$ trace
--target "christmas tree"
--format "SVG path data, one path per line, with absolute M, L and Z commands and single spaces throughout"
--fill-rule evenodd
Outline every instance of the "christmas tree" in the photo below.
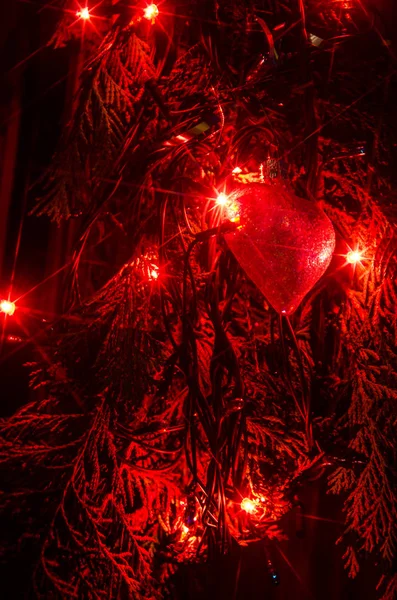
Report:
M 18 521 L 18 535 L 7 536 L 7 553 L 18 551 L 18 536 L 33 535 L 38 553 L 31 576 L 34 597 L 69 599 L 143 599 L 177 597 L 177 573 L 187 565 L 211 564 L 250 545 L 259 545 L 270 582 L 280 583 L 273 548 L 284 537 L 283 518 L 292 512 L 303 520 L 301 496 L 309 483 L 320 478 L 344 502 L 344 561 L 351 578 L 369 556 L 379 569 L 378 598 L 396 598 L 397 500 L 396 496 L 397 298 L 395 159 L 395 53 L 375 2 L 333 0 L 193 0 L 178 5 L 169 0 L 156 4 L 104 0 L 96 5 L 76 5 L 75 0 L 55 0 L 60 20 L 49 44 L 55 60 L 59 49 L 79 44 L 79 59 L 74 66 L 75 89 L 52 165 L 35 184 L 33 213 L 57 223 L 73 219 L 76 233 L 70 262 L 66 264 L 62 313 L 42 334 L 40 359 L 30 365 L 34 399 L 1 423 L 2 511 L 6 519 Z M 4 322 L 18 315 L 18 302 L 9 295 L 0 304 Z

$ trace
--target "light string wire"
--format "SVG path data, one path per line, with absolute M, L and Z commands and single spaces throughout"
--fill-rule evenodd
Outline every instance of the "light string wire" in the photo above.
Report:
M 324 124 L 315 131 L 314 131 L 308 136 L 297 145 L 299 145 L 304 143 L 313 135 L 314 135 L 329 123 L 345 112 L 350 108 L 353 106 L 369 93 L 371 93 L 373 90 L 371 90 L 359 98 L 355 101 L 353 101 L 349 107 L 347 107 L 337 115 L 331 119 L 328 123 Z M 290 149 L 290 152 L 296 149 L 297 146 L 293 147 L 295 148 Z M 372 89 L 377 89 L 375 88 L 379 86 L 374 86 L 374 88 Z

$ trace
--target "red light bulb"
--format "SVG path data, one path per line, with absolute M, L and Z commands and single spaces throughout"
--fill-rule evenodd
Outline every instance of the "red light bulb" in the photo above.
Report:
M 81 8 L 76 14 L 80 19 L 84 20 L 88 20 L 90 19 L 90 15 L 88 7 L 83 7 L 85 8 Z
M 155 281 L 159 278 L 160 274 L 160 270 L 157 262 L 157 258 L 155 254 L 151 252 L 149 252 L 136 259 L 131 264 L 131 266 L 136 267 L 140 269 L 143 276 L 149 281 Z
M 158 15 L 159 14 L 159 10 L 156 4 L 149 4 L 144 10 L 144 18 L 145 18 L 153 23 Z
M 239 220 L 239 206 L 233 195 L 234 194 L 228 195 L 222 192 L 217 195 L 216 201 L 215 199 L 216 204 L 222 211 L 223 216 L 229 219 L 230 221 L 235 222 Z
M 229 201 L 228 196 L 224 193 L 220 193 L 217 197 L 216 202 L 218 206 L 225 206 L 227 205 Z
M 363 259 L 364 258 L 359 250 L 350 250 L 346 255 L 346 260 L 349 264 L 353 264 L 354 265 L 362 261 Z
M 159 275 L 159 272 L 158 267 L 154 266 L 153 265 L 150 271 L 149 270 L 148 276 L 149 280 L 154 280 L 158 279 Z
M 15 303 L 4 299 L 0 301 L 0 312 L 1 312 L 8 316 L 12 316 L 14 313 L 16 309 Z
M 245 497 L 241 502 L 241 509 L 247 513 L 251 514 L 255 512 L 257 508 L 255 502 L 249 498 Z

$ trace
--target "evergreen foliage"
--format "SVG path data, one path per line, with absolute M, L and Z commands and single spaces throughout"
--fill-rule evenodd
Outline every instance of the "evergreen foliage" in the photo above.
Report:
M 35 531 L 39 552 L 34 586 L 38 598 L 161 598 L 179 561 L 204 560 L 237 544 L 283 536 L 277 521 L 288 510 L 307 479 L 328 476 L 330 492 L 343 495 L 346 521 L 346 565 L 352 577 L 359 571 L 361 558 L 370 554 L 381 560 L 384 574 L 380 588 L 383 600 L 392 600 L 396 593 L 395 557 L 397 540 L 396 452 L 397 350 L 396 218 L 392 155 L 395 124 L 389 116 L 396 97 L 392 51 L 382 40 L 372 14 L 358 2 L 275 0 L 236 1 L 190 0 L 180 10 L 164 3 L 154 24 L 142 18 L 144 6 L 106 1 L 92 10 L 91 21 L 84 24 L 83 64 L 78 95 L 35 211 L 56 221 L 77 217 L 80 229 L 71 267 L 65 312 L 45 350 L 51 362 L 32 366 L 32 386 L 41 391 L 40 397 L 1 423 L 1 464 L 6 488 L 0 499 L 6 515 L 18 515 L 20 532 Z M 217 191 L 274 179 L 288 180 L 298 194 L 320 204 L 334 224 L 338 244 L 331 267 L 291 319 L 291 329 L 272 310 L 230 253 L 219 229 L 222 219 L 214 201 Z M 55 50 L 81 34 L 82 24 L 76 21 L 74 1 L 59 3 L 65 11 L 52 42 Z M 266 497 L 266 510 L 247 521 L 239 506 L 245 496 Z M 109 259 L 106 266 L 84 266 L 100 243 Z M 354 268 L 344 263 L 348 247 L 364 249 L 364 260 Z M 300 408 L 310 397 L 309 428 Z M 319 47 L 310 43 L 310 33 L 323 38 Z

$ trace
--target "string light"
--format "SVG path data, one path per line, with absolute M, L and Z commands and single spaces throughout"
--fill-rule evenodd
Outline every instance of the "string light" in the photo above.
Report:
M 148 272 L 148 276 L 149 280 L 157 280 L 159 276 L 159 270 L 157 266 L 152 266 L 151 270 Z
M 14 313 L 16 309 L 15 303 L 4 299 L 0 301 L 0 312 L 1 312 L 8 316 L 12 316 Z
M 346 259 L 347 263 L 354 265 L 361 262 L 364 258 L 360 250 L 350 250 L 346 255 Z
M 239 221 L 240 217 L 239 212 L 239 206 L 232 195 L 228 195 L 222 192 L 220 194 L 219 192 L 215 201 L 216 205 L 222 209 L 224 216 L 230 220 L 230 221 L 235 222 Z
M 159 10 L 156 4 L 149 4 L 144 10 L 144 18 L 145 18 L 153 23 L 155 22 L 155 20 L 159 14 Z
M 131 263 L 131 267 L 137 268 L 141 271 L 142 275 L 149 281 L 155 281 L 159 279 L 160 273 L 160 269 L 157 263 L 158 257 L 153 252 L 149 252 L 137 258 Z
M 218 206 L 225 206 L 229 203 L 229 199 L 227 195 L 224 193 L 220 193 L 217 197 L 216 202 Z
M 257 509 L 256 504 L 254 501 L 249 498 L 245 497 L 241 502 L 241 509 L 246 512 L 250 514 L 254 513 Z
M 89 20 L 90 18 L 90 13 L 88 8 L 86 7 L 82 8 L 75 14 L 81 19 L 84 20 Z

